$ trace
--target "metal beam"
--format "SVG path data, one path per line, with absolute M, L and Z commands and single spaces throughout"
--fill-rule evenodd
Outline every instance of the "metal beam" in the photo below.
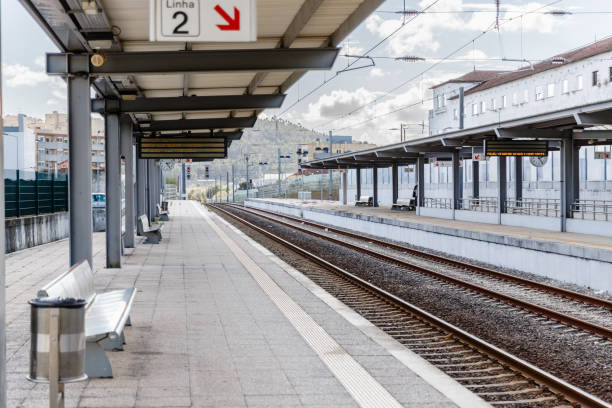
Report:
M 386 151 L 382 151 L 380 152 L 375 152 L 376 156 L 380 158 L 414 158 L 418 157 L 418 153 L 409 153 L 400 151 L 398 152 L 395 151 L 391 152 Z
M 141 124 L 141 131 L 147 132 L 166 131 L 202 130 L 205 129 L 242 128 L 249 128 L 253 127 L 257 119 L 256 117 L 247 117 L 245 118 L 226 118 L 204 119 L 171 120 L 153 121 L 147 124 Z
M 574 131 L 572 136 L 574 140 L 604 140 L 608 141 L 612 140 L 612 130 L 586 130 L 588 131 L 578 132 Z
M 194 72 L 279 71 L 313 70 L 330 69 L 333 65 L 339 52 L 338 48 L 329 47 L 325 48 L 256 49 L 229 50 L 177 51 L 137 52 L 110 52 L 105 55 L 105 62 L 100 66 L 95 66 L 89 62 L 92 54 L 51 53 L 47 54 L 47 73 L 53 75 L 86 74 L 97 76 L 112 74 L 156 74 Z M 74 69 L 75 64 L 81 65 L 81 70 Z
M 551 129 L 508 129 L 496 128 L 495 132 L 498 138 L 503 139 L 533 138 L 534 139 L 552 139 L 559 140 L 563 137 L 563 133 L 559 130 Z
M 356 10 L 350 15 L 348 19 L 344 21 L 336 31 L 330 36 L 329 45 L 334 47 L 337 46 L 352 32 L 384 2 L 383 0 L 364 0 Z
M 574 118 L 577 125 L 584 126 L 590 126 L 605 125 L 612 124 L 612 115 L 608 112 L 594 112 L 590 113 L 574 113 Z
M 147 98 L 139 98 L 135 100 L 105 99 L 92 99 L 92 112 L 105 113 L 139 113 L 162 112 L 178 112 L 195 111 L 218 110 L 279 108 L 282 104 L 286 95 L 282 94 L 276 94 L 272 95 L 238 95 L 216 96 L 195 96 L 173 97 Z

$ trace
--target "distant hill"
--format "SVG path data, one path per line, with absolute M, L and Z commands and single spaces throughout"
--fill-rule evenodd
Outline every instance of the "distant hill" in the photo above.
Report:
M 258 169 L 257 173 L 273 173 L 277 171 L 278 165 L 278 154 L 277 149 L 281 147 L 281 155 L 291 155 L 291 159 L 283 159 L 283 173 L 293 173 L 297 171 L 297 159 L 296 152 L 298 144 L 312 142 L 319 138 L 324 139 L 325 134 L 314 132 L 299 125 L 282 119 L 278 119 L 278 137 L 276 129 L 276 121 L 272 119 L 263 119 L 259 118 L 253 129 L 245 129 L 241 140 L 233 142 L 230 147 L 227 160 L 218 160 L 208 165 L 214 170 L 220 167 L 227 170 L 233 163 L 239 173 L 244 173 L 245 161 L 244 157 L 248 152 L 251 171 Z M 268 163 L 268 165 L 259 166 L 259 162 Z

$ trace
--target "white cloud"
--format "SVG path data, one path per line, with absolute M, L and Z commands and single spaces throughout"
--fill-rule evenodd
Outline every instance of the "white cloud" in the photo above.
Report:
M 377 67 L 370 69 L 369 75 L 372 77 L 383 77 L 387 74 L 386 73 L 383 69 Z
M 47 105 L 52 106 L 54 106 L 59 105 L 59 101 L 55 99 L 51 99 L 47 100 Z
M 56 89 L 52 91 L 52 95 L 56 98 L 62 100 L 67 100 L 67 93 L 66 89 Z
M 370 141 L 376 143 L 388 143 L 397 139 L 397 132 L 388 131 L 389 128 L 399 127 L 399 123 L 421 123 L 426 120 L 431 103 L 426 101 L 421 103 L 422 99 L 421 94 L 430 92 L 424 84 L 416 84 L 405 92 L 397 95 L 392 95 L 375 103 L 369 103 L 384 93 L 369 90 L 362 87 L 354 91 L 340 90 L 335 90 L 320 97 L 316 102 L 309 104 L 307 112 L 302 115 L 302 120 L 304 124 L 326 128 L 321 130 L 335 129 L 340 132 L 353 135 L 357 139 Z M 348 116 L 347 113 L 364 106 Z M 418 132 L 422 131 L 418 127 Z
M 40 67 L 43 68 L 47 67 L 46 66 L 46 58 L 43 54 L 43 56 L 38 56 L 35 60 L 35 64 Z
M 449 31 L 480 32 L 492 28 L 495 22 L 495 13 L 425 13 L 408 19 L 406 25 L 396 34 L 388 40 L 387 46 L 388 52 L 395 56 L 403 56 L 417 52 L 436 52 L 441 46 L 439 38 L 445 36 L 444 41 L 448 39 Z M 500 19 L 501 32 L 507 31 L 512 32 L 522 30 L 526 32 L 550 33 L 561 24 L 567 22 L 569 18 L 561 20 L 557 17 L 544 14 L 527 14 L 521 18 L 517 18 L 520 14 L 543 7 L 544 3 L 532 2 L 527 4 L 515 5 L 503 4 Z M 368 18 L 366 22 L 366 28 L 372 33 L 376 34 L 381 38 L 388 36 L 402 24 L 402 18 L 385 19 L 375 14 Z M 466 3 L 462 0 L 442 0 L 427 10 L 435 11 L 492 10 L 492 2 L 480 3 Z M 431 5 L 431 0 L 422 0 L 419 4 L 419 10 Z
M 17 64 L 3 64 L 2 67 L 4 78 L 8 87 L 14 87 L 25 86 L 34 87 L 46 83 L 58 87 L 63 83 L 56 77 L 52 77 L 48 75 L 43 71 L 35 71 L 25 65 Z

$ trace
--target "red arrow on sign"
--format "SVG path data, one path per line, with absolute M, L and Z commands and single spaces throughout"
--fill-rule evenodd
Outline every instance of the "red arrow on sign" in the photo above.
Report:
M 215 5 L 217 6 L 213 9 L 229 24 L 225 25 L 217 25 L 218 28 L 223 31 L 240 31 L 240 13 L 238 9 L 234 6 L 234 19 L 219 5 Z

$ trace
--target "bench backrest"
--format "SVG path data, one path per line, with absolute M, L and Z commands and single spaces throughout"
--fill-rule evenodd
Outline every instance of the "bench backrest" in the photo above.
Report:
M 149 231 L 150 228 L 148 218 L 147 216 L 143 214 L 144 215 L 139 216 L 138 221 L 143 231 Z
M 359 201 L 362 202 L 369 202 L 373 201 L 373 197 L 371 196 L 360 196 L 360 197 Z
M 43 287 L 38 293 L 38 297 L 68 297 L 85 299 L 88 303 L 95 297 L 94 280 L 94 275 L 87 261 L 84 261 L 74 266 L 68 271 L 64 273 Z
M 402 205 L 409 206 L 412 200 L 410 199 L 397 199 L 396 204 L 397 205 Z

